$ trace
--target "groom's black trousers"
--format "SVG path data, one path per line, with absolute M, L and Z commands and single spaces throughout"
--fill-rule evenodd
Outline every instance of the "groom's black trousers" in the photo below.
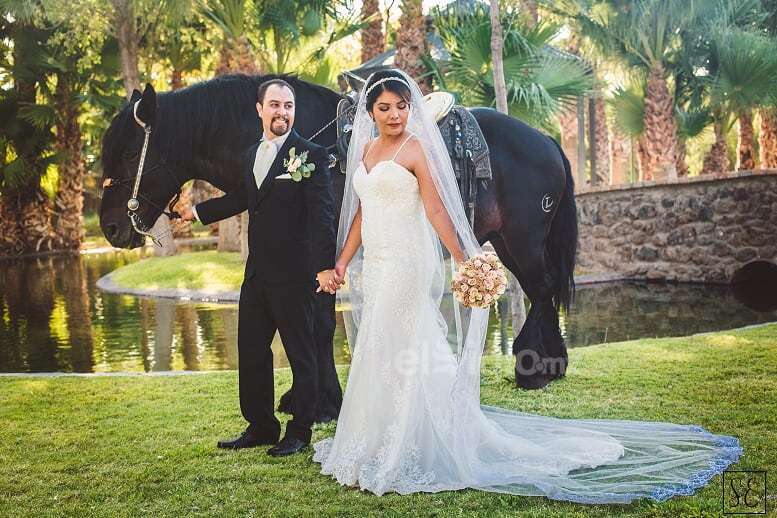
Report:
M 311 437 L 311 427 L 314 423 L 318 390 L 318 370 L 314 337 L 314 317 L 316 281 L 269 283 L 257 275 L 245 279 L 241 289 L 239 304 L 238 346 L 239 358 L 239 389 L 241 412 L 249 423 L 249 430 L 264 436 L 277 437 L 280 432 L 280 423 L 274 413 L 274 377 L 271 345 L 275 332 L 279 332 L 293 375 L 292 393 L 311 396 L 295 398 L 292 420 L 287 425 L 286 436 L 298 438 L 307 442 Z

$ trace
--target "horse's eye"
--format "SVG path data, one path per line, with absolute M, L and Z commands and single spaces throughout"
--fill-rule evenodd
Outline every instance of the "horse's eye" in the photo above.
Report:
M 123 152 L 123 157 L 126 159 L 131 160 L 137 157 L 138 155 L 138 151 L 134 150 L 128 150 Z

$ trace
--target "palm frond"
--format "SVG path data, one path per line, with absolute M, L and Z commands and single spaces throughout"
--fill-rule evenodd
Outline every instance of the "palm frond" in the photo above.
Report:
M 732 110 L 738 111 L 752 108 L 768 102 L 775 94 L 774 78 L 777 77 L 777 43 L 773 39 L 751 31 L 736 29 L 729 29 L 718 33 L 714 36 L 718 71 L 712 89 L 712 95 L 730 106 Z
M 243 35 L 245 23 L 245 0 L 200 0 L 199 9 L 203 16 L 218 26 L 225 35 L 230 38 L 237 38 Z
M 54 125 L 56 120 L 56 113 L 52 106 L 28 103 L 22 103 L 17 113 L 18 117 L 28 122 L 38 129 L 43 130 Z
M 644 96 L 644 85 L 633 85 L 627 88 L 619 87 L 614 93 L 612 97 L 608 102 L 612 109 L 616 126 L 625 134 L 631 137 L 640 137 L 644 131 L 644 111 L 645 107 Z
M 710 109 L 705 107 L 691 109 L 687 111 L 676 108 L 676 118 L 678 125 L 678 137 L 682 139 L 688 139 L 693 138 L 701 134 L 704 130 L 712 121 Z

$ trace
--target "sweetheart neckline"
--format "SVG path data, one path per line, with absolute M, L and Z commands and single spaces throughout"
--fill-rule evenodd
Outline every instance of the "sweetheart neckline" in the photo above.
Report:
M 360 164 L 363 168 L 366 176 L 371 175 L 375 168 L 382 163 L 388 162 L 392 162 L 399 166 L 402 170 L 414 178 L 416 178 L 414 174 L 405 167 L 393 159 L 388 159 L 386 160 L 382 160 L 373 165 L 372 169 L 368 172 L 364 160 L 360 160 Z

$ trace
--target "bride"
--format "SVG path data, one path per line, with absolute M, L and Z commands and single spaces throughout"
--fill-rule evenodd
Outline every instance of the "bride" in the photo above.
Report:
M 361 92 L 349 147 L 346 186 L 340 222 L 336 269 L 339 280 L 347 279 L 347 290 L 338 291 L 339 302 L 346 307 L 346 333 L 354 353 L 335 435 L 314 444 L 314 460 L 342 485 L 354 486 L 377 494 L 427 492 L 469 488 L 589 503 L 626 503 L 645 496 L 660 502 L 677 494 L 691 494 L 743 454 L 736 437 L 714 435 L 698 426 L 623 420 L 563 419 L 480 405 L 480 366 L 489 310 L 460 306 L 446 289 L 456 265 L 482 251 L 466 219 L 451 163 L 435 121 L 424 111 L 422 94 L 409 76 L 397 69 L 372 74 Z M 442 244 L 453 258 L 447 269 Z

